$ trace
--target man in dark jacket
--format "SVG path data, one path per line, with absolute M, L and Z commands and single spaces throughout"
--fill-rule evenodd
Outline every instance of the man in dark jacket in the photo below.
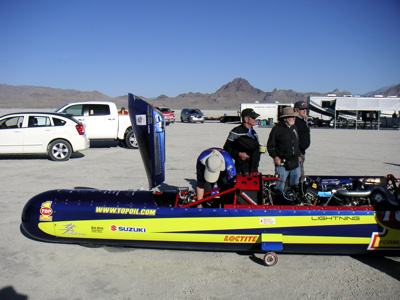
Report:
M 295 124 L 297 128 L 298 132 L 299 140 L 299 147 L 301 160 L 300 164 L 301 172 L 301 176 L 300 181 L 304 181 L 304 166 L 306 149 L 310 146 L 310 129 L 307 122 L 307 109 L 308 107 L 306 101 L 297 101 L 294 106 L 295 111 L 298 115 L 296 118 Z
M 235 161 L 236 170 L 237 174 L 249 174 L 254 172 L 258 172 L 258 169 L 260 157 L 260 146 L 259 137 L 253 127 L 256 123 L 256 119 L 259 115 L 251 107 L 243 110 L 241 114 L 242 120 L 242 124 L 236 127 L 231 130 L 225 143 L 224 148 L 231 156 Z
M 285 107 L 282 114 L 279 118 L 279 123 L 273 127 L 270 133 L 267 144 L 267 150 L 270 156 L 273 158 L 275 166 L 275 174 L 279 176 L 279 179 L 276 185 L 276 190 L 279 192 L 283 192 L 286 179 L 289 177 L 289 187 L 298 187 L 300 175 L 300 167 L 299 162 L 301 158 L 299 149 L 297 129 L 295 123 L 295 119 L 297 115 L 291 107 Z

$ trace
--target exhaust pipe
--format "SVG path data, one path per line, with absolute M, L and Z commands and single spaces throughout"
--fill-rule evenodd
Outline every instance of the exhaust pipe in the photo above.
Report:
M 400 206 L 400 195 L 397 195 L 397 197 L 392 193 L 386 189 L 380 186 L 376 186 L 371 190 L 358 190 L 354 191 L 348 190 L 339 190 L 333 191 L 332 195 L 338 196 L 341 197 L 368 197 L 372 195 L 374 193 L 378 193 L 382 194 L 390 204 L 396 206 Z
M 372 191 L 368 190 L 358 190 L 354 191 L 348 190 L 336 190 L 335 195 L 343 197 L 367 197 L 371 195 Z

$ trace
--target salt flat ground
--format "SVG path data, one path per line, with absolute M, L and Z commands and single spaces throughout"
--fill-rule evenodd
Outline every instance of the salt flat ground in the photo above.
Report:
M 262 262 L 262 254 L 251 255 L 234 253 L 120 248 L 107 247 L 92 249 L 76 245 L 52 244 L 30 240 L 20 233 L 21 212 L 26 202 L 32 197 L 47 190 L 83 186 L 104 189 L 148 189 L 147 180 L 139 152 L 118 147 L 115 143 L 96 143 L 94 147 L 75 155 L 67 162 L 53 162 L 42 156 L 0 156 L 0 222 L 1 226 L 0 237 L 0 299 L 21 299 L 25 296 L 31 299 L 276 299 L 396 299 L 400 293 L 400 257 L 382 257 L 319 255 L 279 255 L 279 263 L 273 267 L 265 267 Z M 312 143 L 306 157 L 306 173 L 310 175 L 384 175 L 391 173 L 400 178 L 400 132 L 396 130 L 353 130 L 311 129 Z M 195 162 L 200 152 L 209 147 L 222 147 L 230 130 L 236 125 L 211 122 L 200 124 L 177 123 L 166 126 L 166 181 L 161 187 L 173 186 L 192 187 L 195 183 Z M 260 172 L 273 174 L 272 159 L 265 154 L 261 157 Z M 271 128 L 255 127 L 265 144 Z

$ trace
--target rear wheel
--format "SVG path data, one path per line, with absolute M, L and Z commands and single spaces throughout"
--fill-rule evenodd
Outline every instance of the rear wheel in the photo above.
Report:
M 372 193 L 370 199 L 371 197 L 371 205 L 375 206 L 379 206 L 383 205 L 387 203 L 387 197 L 382 193 L 378 191 Z
M 130 130 L 130 131 L 126 133 L 125 139 L 125 143 L 128 148 L 131 149 L 137 149 L 138 147 L 137 141 L 133 130 Z
M 48 149 L 49 158 L 55 161 L 65 161 L 69 159 L 72 154 L 72 148 L 68 141 L 63 140 L 59 139 L 50 143 Z

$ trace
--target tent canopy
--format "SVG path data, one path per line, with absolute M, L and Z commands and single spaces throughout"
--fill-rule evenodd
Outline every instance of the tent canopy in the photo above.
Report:
M 400 111 L 400 99 L 365 98 L 360 99 L 356 98 L 347 97 L 345 98 L 336 98 L 336 110 L 339 111 L 343 110 L 350 111 Z

